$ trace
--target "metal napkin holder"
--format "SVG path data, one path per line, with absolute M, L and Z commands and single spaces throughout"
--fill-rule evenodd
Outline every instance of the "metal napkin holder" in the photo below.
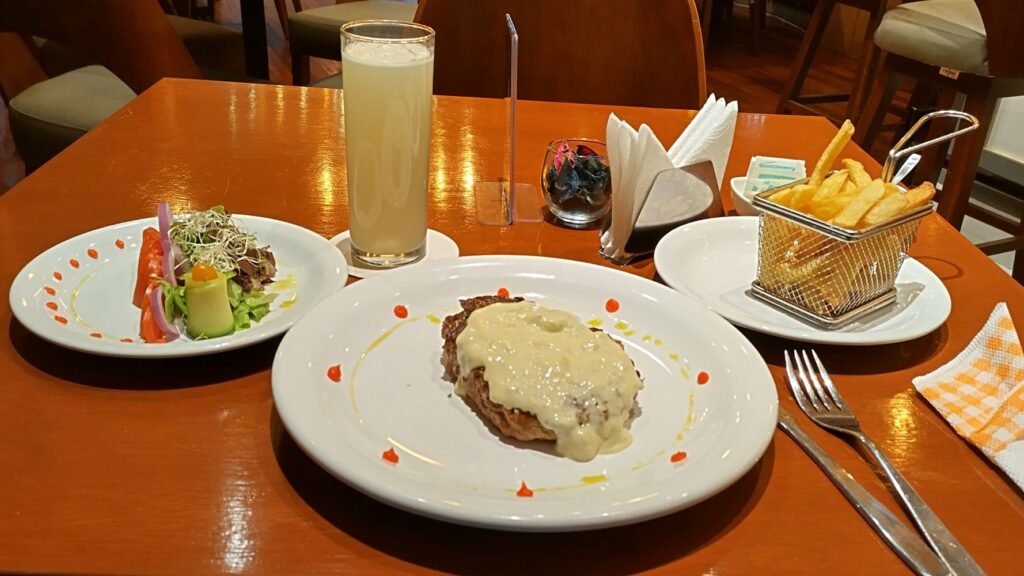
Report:
M 772 203 L 768 198 L 782 190 L 809 182 L 805 179 L 756 194 L 752 203 L 760 210 L 757 277 L 751 287 L 749 295 L 815 326 L 829 330 L 841 328 L 868 314 L 889 306 L 897 299 L 896 278 L 923 217 L 935 211 L 935 201 L 882 223 L 862 230 L 851 230 L 834 225 L 788 207 Z M 882 174 L 883 182 L 890 182 L 899 159 L 917 151 L 945 142 L 976 129 L 979 121 L 973 116 L 959 111 L 947 110 L 929 113 L 917 121 L 889 152 Z M 919 144 L 904 148 L 908 140 L 925 124 L 937 118 L 953 118 L 967 121 L 970 125 Z
M 621 255 L 614 255 L 605 241 L 606 234 L 611 226 L 613 217 L 613 210 L 609 210 L 602 223 L 600 234 L 602 245 L 598 252 L 600 256 L 620 266 L 624 266 L 635 260 L 652 255 L 657 244 L 668 232 L 684 224 L 697 220 L 722 215 L 722 209 L 719 186 L 712 162 L 704 161 L 692 165 L 666 169 L 657 173 L 651 185 L 642 197 L 643 205 L 635 221 L 631 223 L 632 227 Z M 707 189 L 708 205 L 702 204 L 690 214 L 680 218 L 645 226 L 638 225 L 645 216 L 650 214 L 650 199 L 655 192 L 684 198 L 686 194 L 694 195 L 693 185 Z

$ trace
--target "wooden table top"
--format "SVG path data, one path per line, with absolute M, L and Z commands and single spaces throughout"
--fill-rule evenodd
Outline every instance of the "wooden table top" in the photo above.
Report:
M 7 331 L 0 348 L 0 572 L 131 573 L 532 573 L 540 568 L 564 574 L 641 572 L 739 574 L 905 572 L 905 568 L 797 445 L 779 431 L 755 469 L 718 496 L 680 513 L 634 526 L 574 535 L 510 534 L 453 526 L 399 512 L 357 493 L 322 470 L 297 448 L 273 411 L 269 371 L 278 340 L 220 356 L 174 361 L 136 361 L 95 357 L 63 350 L 34 336 L 13 319 L 6 295 L 16 273 L 36 254 L 65 239 L 101 226 L 152 215 L 159 200 L 202 207 L 222 203 L 235 212 L 266 215 L 300 224 L 328 237 L 348 227 L 340 91 L 165 79 L 0 198 L 0 323 Z M 943 279 L 953 299 L 952 317 L 936 332 L 908 343 L 872 348 L 817 347 L 861 423 L 976 559 L 992 575 L 1020 570 L 1019 550 L 1012 535 L 1024 534 L 1024 499 L 1003 475 L 951 429 L 913 390 L 910 380 L 953 358 L 984 323 L 996 302 L 1007 301 L 1018 326 L 1024 326 L 1024 290 L 941 219 L 932 215 L 924 222 L 911 253 Z M 599 263 L 596 231 L 572 231 L 546 223 L 481 228 L 475 221 L 472 185 L 501 171 L 502 102 L 442 97 L 436 99 L 431 170 L 430 225 L 457 240 L 463 254 L 516 253 L 555 256 Z M 536 181 L 546 141 L 565 136 L 602 137 L 609 111 L 636 125 L 646 121 L 664 141 L 674 139 L 694 112 L 523 102 L 518 165 L 523 181 Z M 821 118 L 741 114 L 726 178 L 744 173 L 752 153 L 814 160 L 835 131 Z M 798 416 L 812 437 L 894 511 L 898 505 L 851 447 Z M 779 364 L 786 341 L 748 332 L 778 379 L 781 405 L 798 414 L 781 380 Z M 852 144 L 846 152 L 877 173 L 879 166 Z M 653 263 L 647 259 L 628 270 L 653 278 Z

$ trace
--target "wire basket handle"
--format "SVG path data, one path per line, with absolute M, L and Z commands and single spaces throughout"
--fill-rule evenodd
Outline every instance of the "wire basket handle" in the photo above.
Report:
M 953 110 L 941 110 L 929 113 L 921 117 L 914 125 L 895 145 L 889 152 L 882 173 L 882 179 L 885 183 L 891 181 L 896 167 L 897 161 L 905 156 L 937 144 L 948 141 L 979 128 L 979 120 L 974 116 L 964 112 Z M 904 149 L 903 147 L 910 138 L 925 124 L 936 118 L 954 118 L 967 121 L 969 125 L 933 139 Z

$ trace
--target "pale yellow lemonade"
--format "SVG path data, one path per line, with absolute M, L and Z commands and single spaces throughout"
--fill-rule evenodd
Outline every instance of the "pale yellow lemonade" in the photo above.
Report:
M 382 43 L 351 41 L 345 45 L 343 52 L 343 97 L 352 252 L 357 259 L 379 266 L 388 266 L 411 262 L 421 258 L 424 252 L 427 223 L 428 164 L 431 130 L 433 54 L 429 46 L 413 43 Z

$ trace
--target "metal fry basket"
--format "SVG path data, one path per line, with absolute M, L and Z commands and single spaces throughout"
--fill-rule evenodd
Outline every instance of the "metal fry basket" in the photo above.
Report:
M 807 322 L 826 329 L 840 328 L 865 315 L 889 305 L 897 299 L 896 278 L 909 248 L 914 242 L 921 219 L 935 210 L 935 201 L 905 213 L 885 222 L 858 231 L 842 228 L 790 208 L 773 203 L 768 197 L 786 188 L 806 183 L 807 179 L 763 192 L 754 197 L 753 204 L 764 212 L 760 215 L 757 278 L 752 284 L 751 295 Z M 923 116 L 889 153 L 883 172 L 883 181 L 891 181 L 895 164 L 899 159 L 918 150 L 949 140 L 977 128 L 978 122 L 973 116 L 957 111 L 939 111 Z M 968 126 L 904 150 L 903 146 L 922 125 L 937 117 L 950 117 L 968 121 Z

